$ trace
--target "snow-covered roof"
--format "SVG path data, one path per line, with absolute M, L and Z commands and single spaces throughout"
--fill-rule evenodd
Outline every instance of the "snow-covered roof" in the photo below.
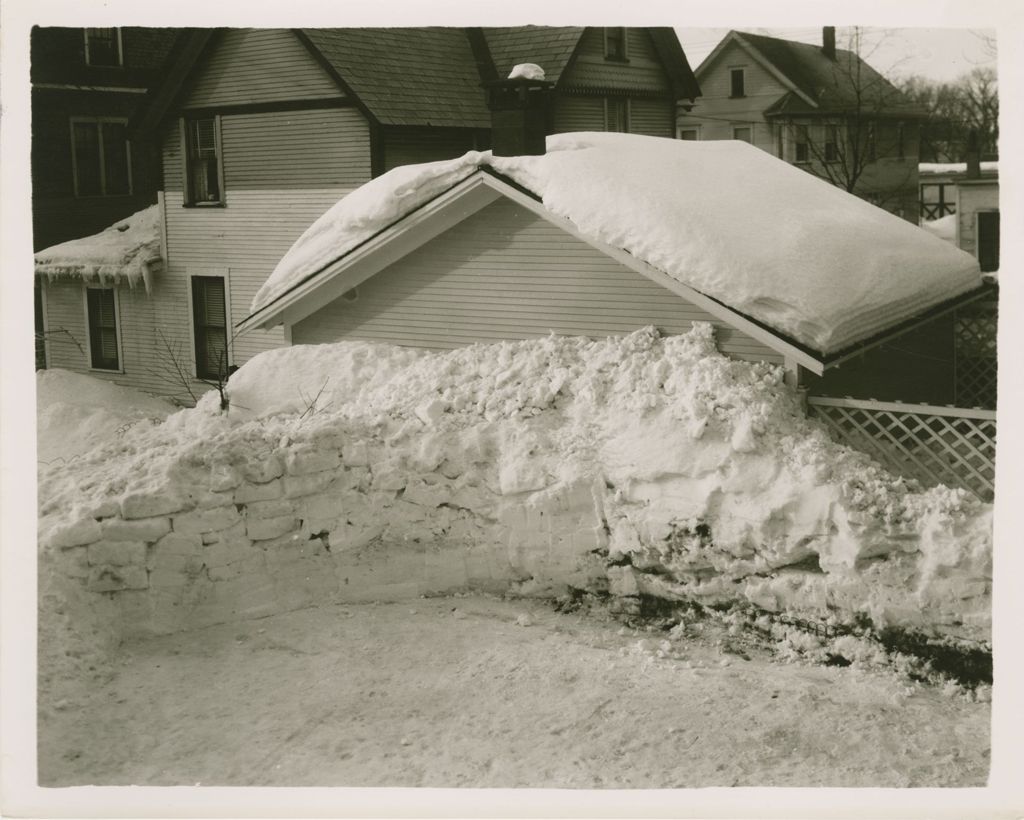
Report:
M 150 273 L 161 265 L 160 219 L 159 206 L 153 205 L 128 217 L 93 235 L 61 243 L 35 253 L 35 273 L 53 278 L 64 276 L 95 279 L 103 283 L 127 283 L 132 286 L 144 281 L 148 290 Z
M 967 170 L 967 162 L 959 162 L 957 163 L 919 163 L 918 168 L 920 174 L 928 175 L 933 174 L 939 175 L 944 174 L 966 174 Z M 979 163 L 981 172 L 985 173 L 998 174 L 998 161 L 984 161 Z
M 364 242 L 484 168 L 490 168 L 535 195 L 547 211 L 570 222 L 581 235 L 625 251 L 648 266 L 811 349 L 827 355 L 875 335 L 982 284 L 976 259 L 917 227 L 741 141 L 692 142 L 624 134 L 580 133 L 549 136 L 545 156 L 497 157 L 473 151 L 458 159 L 396 168 L 353 191 L 314 222 L 285 255 L 251 303 L 254 315 L 299 284 L 309 281 Z

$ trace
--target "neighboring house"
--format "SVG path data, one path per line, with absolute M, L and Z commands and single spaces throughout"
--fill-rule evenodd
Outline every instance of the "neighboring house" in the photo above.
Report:
M 371 178 L 401 165 L 455 157 L 490 146 L 491 120 L 486 85 L 507 76 L 514 64 L 535 63 L 543 67 L 555 93 L 543 117 L 548 131 L 617 130 L 672 137 L 677 101 L 697 97 L 699 90 L 674 33 L 669 29 L 519 27 L 491 29 L 235 29 L 189 31 L 167 75 L 133 123 L 133 133 L 162 145 L 164 189 L 161 196 L 164 272 L 153 278 L 149 292 L 117 286 L 114 313 L 122 356 L 115 365 L 98 367 L 68 347 L 50 351 L 53 365 L 108 375 L 116 381 L 158 393 L 182 396 L 181 379 L 215 379 L 259 352 L 288 341 L 279 329 L 236 336 L 231 328 L 246 315 L 255 292 L 306 227 L 335 202 Z M 73 285 L 53 283 L 47 287 L 46 315 L 84 337 L 85 294 Z
M 926 111 L 905 99 L 897 89 L 854 52 L 836 48 L 834 27 L 824 28 L 822 47 L 732 30 L 695 71 L 703 93 L 693 108 L 681 107 L 677 123 L 679 138 L 703 140 L 736 139 L 746 141 L 908 220 L 917 222 L 917 169 L 921 121 Z
M 160 183 L 159 149 L 155 143 L 129 139 L 126 127 L 150 88 L 160 77 L 159 69 L 169 56 L 180 30 L 165 28 L 35 28 L 30 37 L 31 73 L 33 249 L 37 250 L 94 233 L 156 201 Z M 45 308 L 41 291 L 37 287 L 35 297 L 37 341 L 37 367 L 46 367 L 42 332 Z
M 944 236 L 962 249 L 977 257 L 983 273 L 998 271 L 1000 236 L 998 161 L 980 162 L 976 160 L 962 163 L 923 163 L 919 164 L 920 190 L 920 216 L 922 223 L 931 228 L 941 219 L 947 220 L 939 227 L 948 227 Z

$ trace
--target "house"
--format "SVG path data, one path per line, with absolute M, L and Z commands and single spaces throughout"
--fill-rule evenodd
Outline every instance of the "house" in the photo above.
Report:
M 181 30 L 166 28 L 83 28 L 34 27 L 30 36 L 31 75 L 33 248 L 37 250 L 96 232 L 156 202 L 161 183 L 158 147 L 152 141 L 129 139 L 126 126 L 160 75 L 159 69 L 169 56 Z M 37 288 L 35 296 L 37 343 L 37 367 L 46 365 L 43 329 L 45 309 L 41 291 Z
M 982 272 L 993 272 L 999 269 L 999 247 L 1000 241 L 998 161 L 979 162 L 976 158 L 962 163 L 921 163 L 919 167 L 920 185 L 920 217 L 923 225 L 934 231 L 944 231 L 944 237 L 960 248 L 977 256 Z
M 793 380 L 810 385 L 833 384 L 845 364 L 886 341 L 937 320 L 985 294 L 975 260 L 909 224 L 807 176 L 754 149 L 733 142 L 692 144 L 627 135 L 569 134 L 550 138 L 541 156 L 508 156 L 496 143 L 493 157 L 479 155 L 397 171 L 367 184 L 319 218 L 284 257 L 259 292 L 240 329 L 281 327 L 294 345 L 354 339 L 434 349 L 555 334 L 598 336 L 625 333 L 653 323 L 664 333 L 683 333 L 698 321 L 714 323 L 721 350 L 737 358 L 783 364 Z M 894 382 L 907 379 L 918 363 L 890 361 Z M 773 191 L 773 208 L 764 207 L 765 190 Z
M 543 67 L 550 92 L 537 121 L 546 131 L 614 130 L 672 137 L 677 100 L 694 98 L 700 93 L 674 32 L 659 28 L 522 27 L 486 29 L 237 29 L 189 31 L 165 77 L 132 123 L 132 133 L 161 144 L 164 186 L 160 196 L 163 268 L 146 289 L 108 283 L 104 297 L 119 340 L 119 357 L 99 366 L 73 346 L 52 344 L 48 350 L 52 365 L 91 372 L 152 392 L 184 397 L 262 350 L 287 343 L 280 328 L 237 336 L 231 329 L 245 315 L 258 288 L 306 227 L 341 197 L 391 168 L 454 157 L 490 146 L 494 82 L 507 76 L 515 64 L 534 63 Z M 56 279 L 45 285 L 46 322 L 86 340 L 89 295 L 79 282 Z
M 690 108 L 682 106 L 677 124 L 679 138 L 693 140 L 738 139 L 752 144 L 910 221 L 917 221 L 917 170 L 920 122 L 927 112 L 906 100 L 895 87 L 855 52 L 836 47 L 835 28 L 825 27 L 821 47 L 732 30 L 695 71 L 703 96 Z

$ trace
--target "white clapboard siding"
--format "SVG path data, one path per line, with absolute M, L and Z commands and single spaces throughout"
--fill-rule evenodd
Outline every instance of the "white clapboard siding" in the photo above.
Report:
M 222 34 L 216 41 L 207 60 L 202 64 L 197 78 L 184 103 L 185 107 L 196 108 L 321 98 L 343 95 L 338 86 L 291 31 L 283 29 L 231 29 Z
M 781 356 L 754 339 L 715 320 L 709 314 L 514 203 L 500 199 L 359 286 L 356 300 L 337 299 L 292 327 L 292 343 L 323 343 L 345 339 L 377 341 L 431 349 L 449 349 L 473 343 L 538 337 L 551 333 L 600 337 L 627 333 L 650 324 L 669 334 L 686 332 L 695 320 L 715 322 L 721 349 L 740 358 L 781 362 Z
M 606 60 L 604 30 L 600 27 L 589 27 L 582 36 L 573 63 L 560 79 L 560 86 L 567 88 L 579 87 L 629 89 L 639 89 L 666 93 L 670 91 L 670 84 L 649 33 L 642 28 L 627 28 L 627 62 Z
M 403 128 L 387 130 L 384 139 L 384 169 L 388 170 L 405 165 L 429 162 L 459 157 L 477 147 L 471 130 L 457 131 L 445 129 Z
M 605 131 L 605 110 L 603 97 L 597 96 L 574 96 L 559 94 L 556 98 L 554 109 L 554 133 L 565 133 L 583 131 Z
M 643 135 L 672 138 L 675 134 L 675 103 L 671 99 L 633 98 L 630 103 L 630 132 Z
M 344 195 L 370 179 L 369 129 L 365 118 L 354 107 L 222 116 L 221 137 L 225 184 L 225 207 L 184 207 L 180 135 L 176 125 L 167 131 L 164 143 L 167 269 L 160 277 L 166 298 L 160 300 L 165 322 L 184 328 L 183 337 L 190 347 L 188 324 L 188 277 L 227 270 L 231 322 L 235 324 L 248 315 L 252 299 L 286 251 L 313 222 Z M 253 332 L 235 339 L 232 363 L 240 365 L 260 351 L 285 344 L 281 329 Z

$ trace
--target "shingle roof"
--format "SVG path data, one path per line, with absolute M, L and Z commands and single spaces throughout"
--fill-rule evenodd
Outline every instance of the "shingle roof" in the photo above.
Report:
M 490 127 L 490 117 L 480 85 L 481 79 L 465 30 L 461 28 L 426 27 L 409 28 L 302 29 L 305 35 L 343 81 L 381 124 L 477 127 Z
M 846 111 L 856 107 L 878 113 L 899 114 L 905 116 L 925 115 L 923 109 L 907 100 L 890 82 L 855 53 L 837 47 L 835 60 L 828 58 L 820 46 L 743 32 L 732 32 L 741 40 L 750 45 L 769 61 L 801 91 L 817 103 L 816 110 L 803 105 L 799 113 L 824 113 Z M 783 98 L 776 105 L 789 111 L 797 114 L 797 100 Z
M 546 79 L 556 83 L 567 66 L 585 29 L 581 27 L 551 27 L 524 26 L 520 27 L 488 28 L 483 29 L 498 76 L 504 79 L 516 64 L 532 62 L 544 67 Z

